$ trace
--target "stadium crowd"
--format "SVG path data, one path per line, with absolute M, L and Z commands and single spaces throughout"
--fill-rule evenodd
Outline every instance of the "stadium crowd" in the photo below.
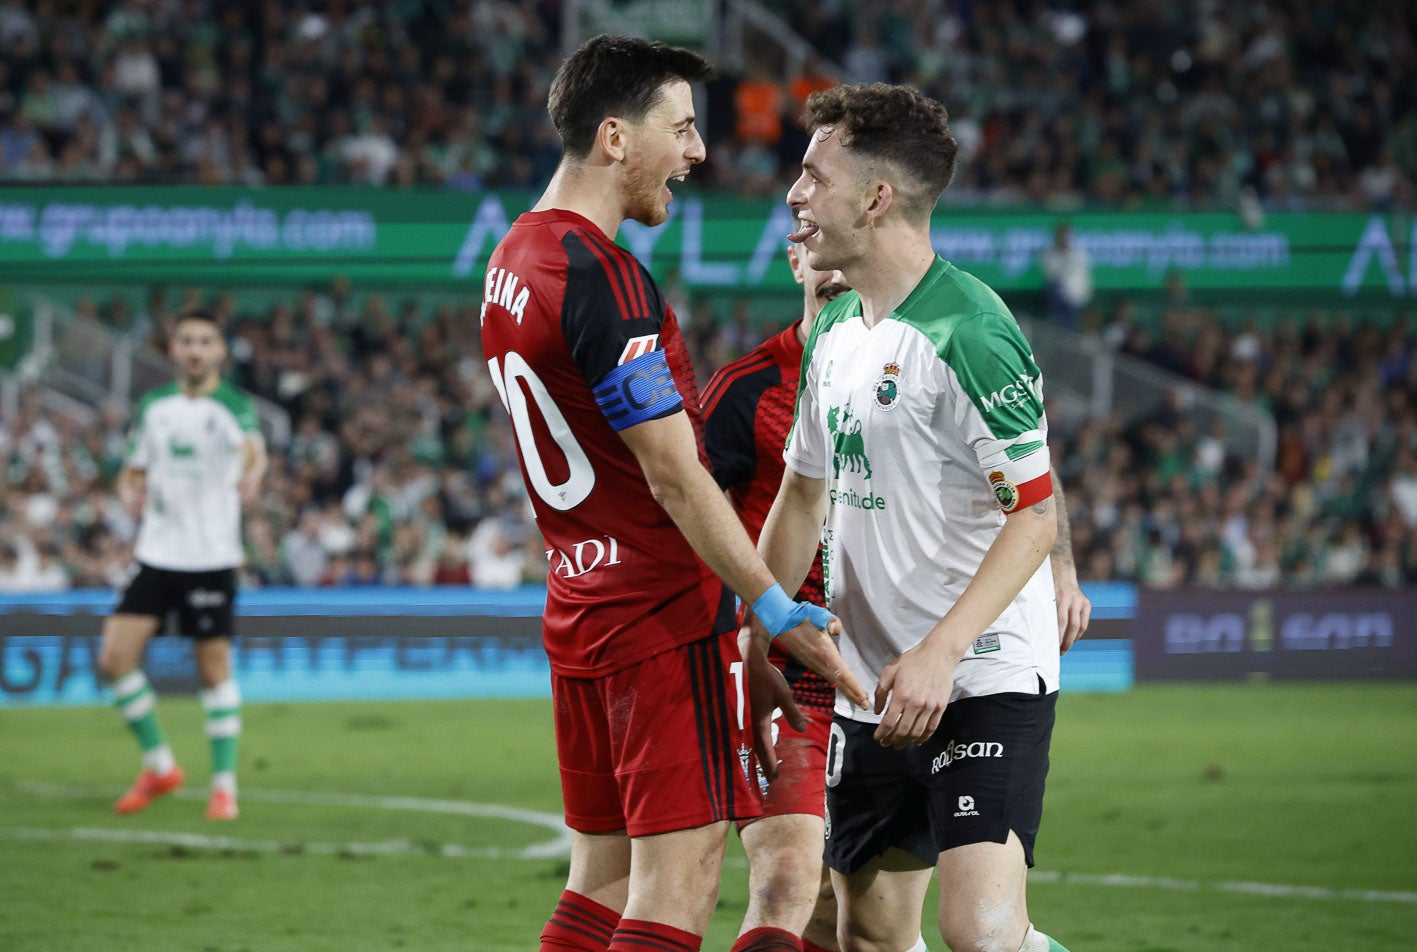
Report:
M 1156 320 L 1144 320 L 1123 300 L 1100 323 L 1094 314 L 1084 328 L 1118 350 L 1231 394 L 1274 414 L 1279 433 L 1276 465 L 1267 474 L 1253 454 L 1227 453 L 1223 428 L 1201 426 L 1178 406 L 1138 420 L 1121 414 L 1073 423 L 1056 416 L 1051 435 L 1071 507 L 1075 556 L 1083 579 L 1130 580 L 1155 587 L 1417 583 L 1417 330 L 1403 317 L 1384 327 L 1324 312 L 1228 327 L 1213 313 L 1178 302 Z M 295 423 L 289 445 L 272 447 L 271 468 L 258 503 L 247 512 L 248 585 L 470 584 L 497 588 L 544 579 L 547 564 L 520 479 L 511 433 L 481 357 L 474 306 L 397 301 L 338 282 L 248 314 L 227 296 L 211 303 L 228 326 L 233 381 L 285 409 Z M 122 461 L 127 423 L 122 407 L 110 406 L 88 427 L 42 408 L 32 392 L 0 426 L 0 591 L 116 585 L 129 569 L 133 524 L 113 495 L 113 479 Z M 702 374 L 755 346 L 774 327 L 711 319 L 704 307 L 685 330 Z M 91 310 L 133 334 L 165 326 L 165 313 L 138 320 L 117 298 Z
M 245 515 L 250 585 L 470 584 L 503 588 L 544 577 L 546 563 L 522 490 L 510 429 L 481 360 L 476 306 L 424 308 L 408 301 L 392 308 L 380 295 L 367 295 L 356 312 L 342 295 L 348 286 L 336 281 L 329 293 L 308 293 L 255 316 L 237 313 L 230 297 L 212 304 L 230 330 L 230 380 L 282 407 L 294 422 L 289 445 L 273 447 L 261 498 Z M 116 584 L 128 570 L 133 524 L 112 493 L 113 478 L 122 464 L 127 421 L 121 408 L 109 405 L 91 427 L 43 409 L 32 392 L 0 427 L 0 457 L 7 465 L 0 508 L 0 589 Z M 112 321 L 162 332 L 169 314 L 131 323 L 126 307 L 115 302 L 94 310 Z
M 1315 309 L 1304 319 L 1282 316 L 1266 326 L 1253 319 L 1228 328 L 1204 308 L 1170 307 L 1157 323 L 1138 322 L 1124 300 L 1099 333 L 1115 349 L 1226 393 L 1273 416 L 1278 431 L 1274 469 L 1267 472 L 1254 452 L 1228 452 L 1224 421 L 1198 422 L 1183 403 L 1171 402 L 1155 413 L 1131 419 L 1117 414 L 1054 434 L 1073 520 L 1073 543 L 1082 578 L 1126 579 L 1161 589 L 1179 586 L 1260 588 L 1362 584 L 1392 586 L 1417 583 L 1417 333 L 1403 314 L 1386 327 Z
M 1411 209 L 1417 201 L 1417 9 L 1410 4 L 1320 4 L 1283 0 L 1055 3 L 1019 0 L 989 4 L 918 0 L 873 4 L 784 0 L 775 7 L 823 54 L 795 76 L 765 49 L 749 49 L 749 63 L 708 86 L 709 164 L 697 179 L 748 194 L 777 191 L 784 171 L 797 166 L 804 143 L 794 120 L 803 97 L 840 76 L 853 80 L 911 81 L 948 105 L 961 147 L 960 173 L 947 201 L 1068 205 L 1083 203 L 1233 208 L 1253 195 L 1270 207 Z M 113 3 L 61 4 L 48 0 L 0 0 L 0 179 L 31 182 L 420 185 L 463 189 L 540 186 L 554 167 L 560 147 L 543 109 L 547 84 L 559 59 L 560 5 L 556 0 L 400 0 L 222 4 L 201 0 L 123 0 Z
M 743 194 L 777 194 L 805 144 L 793 119 L 807 93 L 845 79 L 911 81 L 949 105 L 962 159 L 950 202 L 1243 207 L 1251 194 L 1271 208 L 1417 208 L 1417 7 L 1254 0 L 1138 3 L 908 0 L 877 4 L 783 0 L 779 12 L 822 53 L 794 77 L 762 49 L 708 87 L 709 162 L 697 181 Z M 560 146 L 542 105 L 560 54 L 558 0 L 400 0 L 227 4 L 188 0 L 63 4 L 48 0 L 0 0 L 0 181 L 41 183 L 334 184 L 457 188 L 539 187 L 554 169 Z M 1081 576 L 1165 587 L 1417 583 L 1417 333 L 1406 321 L 1351 327 L 1335 314 L 1229 325 L 1180 301 L 1157 320 L 1138 320 L 1123 301 L 1105 321 L 1083 326 L 1113 347 L 1266 408 L 1279 425 L 1278 462 L 1268 475 L 1178 408 L 1142 420 L 1112 417 L 1055 427 Z M 223 296 L 211 302 L 228 329 L 233 380 L 289 412 L 294 437 L 274 451 L 263 494 L 247 518 L 249 584 L 516 584 L 545 577 L 546 565 L 520 482 L 509 428 L 484 370 L 472 305 L 358 294 L 340 280 L 256 313 Z M 0 590 L 117 584 L 129 568 L 133 524 L 110 491 L 125 447 L 126 409 L 109 405 L 90 426 L 45 408 L 32 392 L 0 424 Z M 701 379 L 769 334 L 740 307 L 722 324 L 671 278 L 664 289 L 684 321 Z M 116 299 L 86 308 L 136 340 L 160 331 L 173 310 L 159 294 L 143 314 Z

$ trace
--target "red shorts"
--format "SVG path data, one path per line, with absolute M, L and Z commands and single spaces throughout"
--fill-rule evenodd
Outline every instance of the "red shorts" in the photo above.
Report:
M 763 818 L 796 814 L 824 816 L 825 802 L 827 752 L 833 715 L 832 711 L 798 706 L 808 724 L 803 732 L 798 733 L 780 716 L 773 721 L 774 749 L 779 762 L 777 778 L 769 785 L 764 802 Z
M 693 828 L 717 821 L 758 817 L 763 812 L 755 778 L 750 784 L 751 740 L 744 726 L 747 707 L 735 632 L 723 633 L 668 651 L 595 680 L 552 676 L 555 727 L 566 822 L 573 830 L 590 834 L 624 829 L 633 837 Z

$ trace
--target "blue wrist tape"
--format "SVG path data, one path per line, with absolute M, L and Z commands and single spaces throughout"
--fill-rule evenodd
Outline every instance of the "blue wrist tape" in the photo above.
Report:
M 799 625 L 804 620 L 808 620 L 817 628 L 826 630 L 832 615 L 826 609 L 807 602 L 797 602 L 789 598 L 778 584 L 774 584 L 761 595 L 752 605 L 752 611 L 773 638 Z

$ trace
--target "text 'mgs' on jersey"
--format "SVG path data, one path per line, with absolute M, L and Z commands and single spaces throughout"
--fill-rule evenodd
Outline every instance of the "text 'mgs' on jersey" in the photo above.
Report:
M 492 379 L 512 420 L 522 469 L 549 557 L 548 592 L 542 635 L 553 669 L 565 677 L 596 677 L 632 665 L 664 650 L 734 628 L 734 598 L 698 556 L 651 493 L 639 463 L 617 431 L 646 421 L 688 411 L 702 449 L 697 387 L 677 320 L 644 267 L 586 218 L 562 209 L 522 214 L 490 257 L 481 315 L 483 348 Z

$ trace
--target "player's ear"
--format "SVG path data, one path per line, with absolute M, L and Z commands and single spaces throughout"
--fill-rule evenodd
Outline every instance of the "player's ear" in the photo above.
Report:
M 868 222 L 872 222 L 884 216 L 894 203 L 895 196 L 893 187 L 889 182 L 882 180 L 877 180 L 871 184 L 867 194 L 867 203 L 864 211 Z
M 597 146 L 606 158 L 614 162 L 622 162 L 625 157 L 628 126 L 625 120 L 612 116 L 604 119 L 598 128 L 596 140 Z
M 802 268 L 800 255 L 795 245 L 789 244 L 787 248 L 787 257 L 795 281 L 799 286 L 804 284 L 804 276 L 802 272 Z

